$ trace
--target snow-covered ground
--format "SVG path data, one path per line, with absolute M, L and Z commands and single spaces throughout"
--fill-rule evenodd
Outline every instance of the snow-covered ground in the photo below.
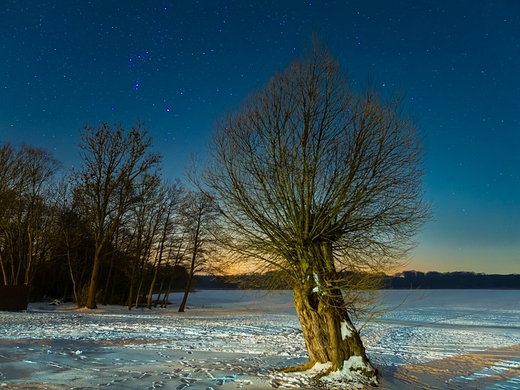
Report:
M 292 303 L 292 292 L 235 291 L 209 290 L 190 294 L 186 313 L 176 312 L 181 294 L 170 294 L 172 304 L 168 309 L 132 310 L 116 306 L 101 307 L 94 311 L 75 308 L 71 303 L 54 306 L 44 303 L 30 304 L 27 313 L 0 312 L 0 388 L 91 388 L 108 387 L 116 389 L 231 389 L 238 388 L 257 389 L 302 387 L 313 388 L 309 375 L 280 373 L 277 369 L 306 361 L 306 352 L 299 324 Z M 383 373 L 382 388 L 395 389 L 427 388 L 432 389 L 520 389 L 520 291 L 458 290 L 419 291 L 382 291 L 381 307 L 389 309 L 364 328 L 362 333 L 370 358 Z

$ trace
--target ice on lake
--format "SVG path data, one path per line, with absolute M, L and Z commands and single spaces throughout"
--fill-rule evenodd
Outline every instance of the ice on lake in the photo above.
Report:
M 52 306 L 45 303 L 31 303 L 26 313 L 0 313 L 0 385 L 6 388 L 23 388 L 30 385 L 45 388 L 150 388 L 181 389 L 185 387 L 204 389 L 299 387 L 312 388 L 308 378 L 302 375 L 280 373 L 277 368 L 306 362 L 306 352 L 300 326 L 292 304 L 292 292 L 281 292 L 209 290 L 190 294 L 187 312 L 176 312 L 182 294 L 170 294 L 171 305 L 168 309 L 134 310 L 116 306 L 101 307 L 96 311 L 79 310 L 71 304 Z M 382 291 L 380 306 L 387 310 L 363 328 L 362 335 L 370 357 L 383 373 L 383 388 L 420 388 L 422 383 L 434 388 L 473 389 L 520 389 L 520 290 L 410 290 Z

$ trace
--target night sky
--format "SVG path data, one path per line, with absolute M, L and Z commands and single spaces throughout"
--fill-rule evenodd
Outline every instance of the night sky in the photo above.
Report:
M 164 155 L 163 178 L 181 178 L 191 151 L 203 155 L 215 119 L 227 109 L 236 107 L 248 92 L 264 84 L 275 71 L 283 69 L 309 42 L 312 31 L 318 31 L 356 81 L 365 82 L 369 73 L 380 89 L 402 88 L 406 93 L 405 104 L 419 120 L 427 147 L 425 188 L 428 197 L 435 205 L 435 218 L 425 226 L 407 269 L 520 274 L 520 4 L 516 1 L 436 0 L 279 1 L 211 0 L 202 1 L 110 0 L 2 0 L 0 7 L 0 142 L 24 143 L 49 149 L 68 168 L 78 165 L 78 134 L 84 122 L 97 126 L 102 121 L 122 124 L 128 128 L 140 117 L 149 127 L 156 149 Z

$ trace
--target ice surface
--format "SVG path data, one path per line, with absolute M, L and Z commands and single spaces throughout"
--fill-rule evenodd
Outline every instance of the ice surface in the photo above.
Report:
M 169 309 L 133 310 L 116 306 L 101 307 L 94 311 L 75 308 L 72 304 L 53 306 L 43 303 L 31 303 L 26 313 L 0 313 L 0 385 L 4 388 L 26 388 L 29 384 L 43 388 L 84 388 L 105 387 L 132 389 L 155 388 L 181 389 L 185 387 L 204 389 L 299 387 L 313 388 L 309 375 L 281 373 L 277 368 L 306 362 L 306 352 L 300 326 L 292 305 L 292 294 L 288 292 L 269 294 L 257 291 L 203 291 L 190 294 L 187 313 L 176 312 L 181 294 L 170 294 L 172 304 Z M 389 309 L 363 329 L 362 335 L 370 358 L 384 374 L 383 385 L 393 389 L 421 387 L 409 379 L 428 381 L 441 380 L 454 388 L 519 389 L 520 339 L 520 291 L 440 290 L 436 291 L 392 291 L 383 293 L 381 307 Z

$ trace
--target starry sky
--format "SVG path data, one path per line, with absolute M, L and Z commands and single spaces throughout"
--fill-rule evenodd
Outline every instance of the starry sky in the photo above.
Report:
M 148 125 L 156 149 L 164 155 L 163 177 L 181 178 L 191 151 L 203 155 L 216 118 L 228 109 L 236 107 L 248 92 L 263 85 L 271 76 L 301 54 L 313 31 L 318 31 L 356 81 L 364 82 L 369 74 L 381 90 L 404 89 L 406 107 L 418 118 L 427 148 L 425 188 L 427 197 L 435 206 L 434 219 L 426 225 L 418 237 L 419 244 L 406 268 L 424 271 L 467 271 L 491 273 L 520 273 L 520 5 L 516 1 L 444 0 L 267 1 L 223 0 L 176 1 L 156 0 L 1 0 L 0 13 L 0 142 L 25 143 L 49 149 L 68 168 L 79 165 L 78 134 L 83 124 L 120 123 L 129 128 L 138 117 Z

